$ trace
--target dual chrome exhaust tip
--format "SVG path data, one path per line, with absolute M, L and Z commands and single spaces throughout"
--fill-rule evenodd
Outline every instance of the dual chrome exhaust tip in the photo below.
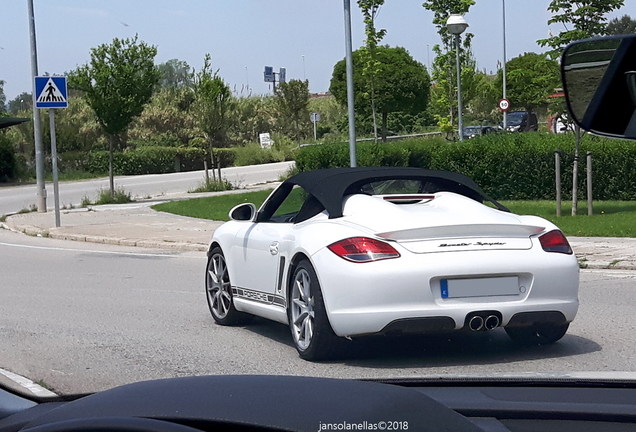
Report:
M 492 330 L 500 326 L 501 322 L 500 318 L 496 315 L 492 314 L 485 315 L 475 314 L 468 320 L 468 326 L 471 331 L 481 331 L 483 330 L 487 331 Z

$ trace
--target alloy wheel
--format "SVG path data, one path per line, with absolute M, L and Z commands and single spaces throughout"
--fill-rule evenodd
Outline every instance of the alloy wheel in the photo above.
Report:
M 300 350 L 306 350 L 309 346 L 312 340 L 314 333 L 314 321 L 315 317 L 314 304 L 314 299 L 311 290 L 311 279 L 309 273 L 304 269 L 300 269 L 295 276 L 291 296 L 291 317 L 293 334 L 296 344 Z
M 231 292 L 230 293 L 231 286 L 225 258 L 220 254 L 214 254 L 209 261 L 208 265 L 206 282 L 207 288 L 207 293 L 212 313 L 219 319 L 224 319 L 227 315 L 230 309 L 232 303 Z

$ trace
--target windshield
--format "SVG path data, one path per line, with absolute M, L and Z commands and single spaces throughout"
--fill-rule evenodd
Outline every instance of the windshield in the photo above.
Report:
M 507 3 L 508 76 L 506 97 L 515 109 L 536 104 L 539 133 L 494 133 L 468 140 L 472 134 L 501 121 L 501 49 L 484 41 L 500 41 L 501 2 L 477 2 L 465 11 L 470 33 L 462 33 L 462 118 L 458 110 L 455 55 L 438 18 L 456 10 L 437 11 L 423 6 L 438 2 L 384 1 L 374 24 L 378 41 L 369 42 L 359 2 L 351 2 L 355 124 L 349 124 L 343 2 L 252 1 L 34 0 L 39 83 L 32 79 L 28 1 L 3 2 L 0 34 L 0 152 L 0 307 L 0 381 L 17 376 L 58 395 L 93 392 L 143 380 L 202 375 L 293 375 L 365 379 L 411 378 L 425 376 L 636 372 L 633 353 L 636 268 L 633 247 L 636 208 L 631 149 L 584 133 L 577 153 L 574 133 L 547 133 L 559 101 L 558 62 L 546 58 L 536 41 L 564 29 L 549 22 L 549 0 Z M 303 183 L 277 201 L 267 197 L 282 181 L 302 171 L 351 166 L 449 171 L 473 179 L 485 197 L 461 181 L 436 184 L 405 176 L 389 181 L 372 175 L 338 199 L 339 217 L 330 217 L 331 202 Z M 629 1 L 609 15 L 636 15 L 636 2 Z M 548 63 L 528 84 L 516 78 L 538 72 L 529 66 L 540 60 Z M 507 125 L 520 125 L 526 112 L 508 113 Z M 514 61 L 532 50 L 536 56 Z
M 480 133 L 481 129 L 481 127 L 477 126 L 470 126 L 464 128 L 464 134 L 467 135 Z
M 525 119 L 527 114 L 522 112 L 516 112 L 512 113 L 507 114 L 507 124 L 510 125 L 517 126 L 515 125 L 520 125 L 524 120 Z

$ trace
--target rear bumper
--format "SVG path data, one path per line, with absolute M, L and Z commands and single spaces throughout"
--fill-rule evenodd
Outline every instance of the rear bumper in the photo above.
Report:
M 414 254 L 402 249 L 400 258 L 361 264 L 347 262 L 325 248 L 312 256 L 320 282 L 330 323 L 335 333 L 340 336 L 352 336 L 395 331 L 418 332 L 433 332 L 463 329 L 467 316 L 475 312 L 495 311 L 500 314 L 502 326 L 513 325 L 526 325 L 524 321 L 514 317 L 522 313 L 533 313 L 533 320 L 547 312 L 559 314 L 565 322 L 572 322 L 578 310 L 579 267 L 575 256 L 545 252 L 538 246 L 529 250 L 477 251 Z M 498 277 L 513 276 L 518 278 L 520 292 L 515 295 L 442 298 L 441 279 Z

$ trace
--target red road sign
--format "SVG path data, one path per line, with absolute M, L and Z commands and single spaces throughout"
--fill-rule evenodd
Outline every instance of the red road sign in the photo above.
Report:
M 510 107 L 510 101 L 507 99 L 500 99 L 498 103 L 498 108 L 502 111 L 507 111 Z

